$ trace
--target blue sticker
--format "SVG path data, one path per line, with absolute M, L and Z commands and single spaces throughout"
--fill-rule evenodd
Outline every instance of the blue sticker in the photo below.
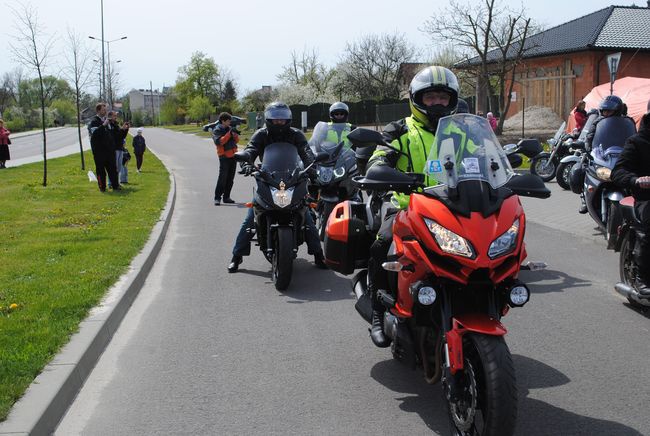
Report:
M 428 173 L 441 173 L 442 171 L 442 166 L 440 160 L 431 160 L 429 161 L 428 162 Z

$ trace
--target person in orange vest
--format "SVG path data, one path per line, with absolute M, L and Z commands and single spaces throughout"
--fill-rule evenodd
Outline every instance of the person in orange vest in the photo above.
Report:
M 232 119 L 231 113 L 223 112 L 219 116 L 219 122 L 215 127 L 213 131 L 213 139 L 215 143 L 219 160 L 219 173 L 214 195 L 214 203 L 216 207 L 221 204 L 222 198 L 224 203 L 234 203 L 230 196 L 233 185 L 236 169 L 236 162 L 234 155 L 237 150 L 237 144 L 239 140 L 239 136 L 236 130 L 230 126 Z

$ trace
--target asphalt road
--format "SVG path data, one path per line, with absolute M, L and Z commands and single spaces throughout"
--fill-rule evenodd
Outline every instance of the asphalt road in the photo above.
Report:
M 218 164 L 211 141 L 155 128 L 146 130 L 147 145 L 157 153 L 176 177 L 177 201 L 166 241 L 147 282 L 89 378 L 57 430 L 57 435 L 249 434 L 447 434 L 447 420 L 439 386 L 426 386 L 419 372 L 410 370 L 391 360 L 390 352 L 372 347 L 365 322 L 356 314 L 348 277 L 316 269 L 302 246 L 289 290 L 277 293 L 270 281 L 270 266 L 255 247 L 236 275 L 226 271 L 234 238 L 246 211 L 240 206 L 213 206 L 212 199 Z M 578 198 L 550 183 L 555 195 L 549 200 L 525 199 L 528 223 L 526 238 L 529 259 L 547 261 L 548 270 L 521 273 L 533 291 L 531 302 L 524 308 L 513 310 L 503 321 L 510 331 L 506 338 L 513 355 L 519 386 L 518 435 L 627 435 L 650 434 L 647 409 L 650 402 L 649 317 L 631 307 L 612 288 L 618 277 L 617 256 L 608 250 L 588 217 L 577 215 Z M 253 181 L 237 175 L 233 198 L 240 202 L 250 201 Z
M 12 144 L 9 146 L 10 150 L 11 160 L 7 161 L 7 166 L 10 167 L 43 160 L 43 140 L 42 133 L 36 133 L 11 135 Z M 55 158 L 79 152 L 78 132 L 76 127 L 65 127 L 61 128 L 48 129 L 46 134 L 47 158 Z M 82 126 L 81 131 L 84 151 L 90 148 L 86 127 Z

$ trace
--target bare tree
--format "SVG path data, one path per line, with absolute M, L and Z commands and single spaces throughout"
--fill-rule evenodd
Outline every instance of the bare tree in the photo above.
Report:
M 345 91 L 362 99 L 372 99 L 399 98 L 400 86 L 399 68 L 401 64 L 412 60 L 415 50 L 408 42 L 402 34 L 365 35 L 361 40 L 346 44 L 344 59 L 337 68 L 342 76 L 342 82 L 345 87 Z
M 82 140 L 81 131 L 81 100 L 83 91 L 89 82 L 94 72 L 94 68 L 92 60 L 92 52 L 83 44 L 80 36 L 72 29 L 68 27 L 67 32 L 68 52 L 67 50 L 66 61 L 67 65 L 64 69 L 64 73 L 69 81 L 74 84 L 77 119 L 78 140 L 79 142 L 81 162 L 81 169 L 85 171 L 85 165 Z
M 318 52 L 313 48 L 310 53 L 306 48 L 299 56 L 294 50 L 291 54 L 292 58 L 291 63 L 283 67 L 283 72 L 276 77 L 287 87 L 299 85 L 299 86 L 313 90 L 313 98 L 317 100 L 327 94 L 332 80 L 335 74 L 334 70 L 327 67 L 318 60 Z
M 54 37 L 48 37 L 44 32 L 38 21 L 38 15 L 34 7 L 30 4 L 25 4 L 19 3 L 20 8 L 16 9 L 10 6 L 16 20 L 15 25 L 15 33 L 12 38 L 13 42 L 9 44 L 12 53 L 15 59 L 24 66 L 37 72 L 39 80 L 40 86 L 41 120 L 43 140 L 43 186 L 47 186 L 47 167 L 45 111 L 45 92 L 43 84 L 43 72 L 50 52 L 53 46 Z
M 531 19 L 525 19 L 523 6 L 519 11 L 515 12 L 506 7 L 497 6 L 496 0 L 484 0 L 478 5 L 474 3 L 462 3 L 452 0 L 446 9 L 426 21 L 422 30 L 436 40 L 442 40 L 452 44 L 462 52 L 466 61 L 459 66 L 474 75 L 477 81 L 477 109 L 487 111 L 486 100 L 491 104 L 494 91 L 491 81 L 493 77 L 501 92 L 500 96 L 504 98 L 504 89 L 508 73 L 514 74 L 514 70 L 521 61 L 526 51 L 535 48 L 526 44 L 526 39 L 531 29 Z M 503 114 L 509 106 L 509 99 L 500 98 L 498 111 Z M 504 120 L 502 116 L 497 132 L 501 132 Z M 466 62 L 475 58 L 479 59 L 475 62 Z

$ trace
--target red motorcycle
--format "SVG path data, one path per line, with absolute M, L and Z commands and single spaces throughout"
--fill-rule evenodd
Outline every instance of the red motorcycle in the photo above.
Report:
M 365 204 L 348 201 L 338 204 L 329 218 L 325 243 L 326 261 L 331 268 L 346 275 L 367 264 L 368 247 L 380 225 L 385 195 L 391 191 L 410 194 L 408 209 L 397 211 L 393 226 L 393 241 L 387 260 L 382 266 L 388 272 L 390 289 L 380 289 L 378 295 L 385 307 L 384 332 L 390 338 L 393 357 L 412 368 L 422 367 L 427 384 L 442 382 L 453 434 L 508 435 L 514 432 L 517 410 L 517 393 L 514 367 L 504 336 L 507 330 L 500 321 L 510 308 L 524 306 L 530 298 L 529 288 L 517 278 L 522 268 L 538 269 L 544 264 L 521 265 L 526 257 L 524 239 L 526 220 L 518 195 L 546 198 L 551 194 L 539 177 L 532 175 L 515 175 L 487 120 L 470 114 L 457 114 L 440 120 L 433 145 L 423 174 L 402 173 L 388 167 L 371 167 L 366 176 L 354 178 L 359 188 L 372 192 Z M 367 285 L 367 270 L 361 270 L 353 280 L 357 311 L 370 323 L 371 303 Z M 358 128 L 347 137 L 357 144 L 384 143 L 380 133 Z

